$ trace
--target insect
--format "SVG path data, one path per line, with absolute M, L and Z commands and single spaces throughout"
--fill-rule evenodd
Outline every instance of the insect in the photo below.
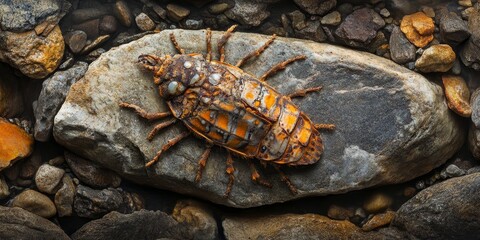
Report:
M 219 60 L 212 60 L 211 31 L 207 28 L 206 33 L 207 52 L 205 56 L 198 53 L 187 54 L 178 44 L 174 34 L 170 33 L 170 39 L 179 54 L 161 56 L 149 55 L 140 55 L 138 59 L 145 69 L 153 72 L 153 81 L 158 86 L 159 96 L 165 99 L 170 111 L 157 113 L 148 113 L 137 105 L 121 101 L 120 106 L 134 110 L 139 116 L 149 120 L 171 117 L 171 118 L 155 126 L 146 138 L 150 141 L 160 130 L 180 121 L 189 129 L 168 141 L 146 165 L 147 168 L 158 161 L 163 153 L 192 133 L 208 143 L 198 162 L 198 169 L 195 181 L 199 182 L 213 146 L 219 146 L 227 149 L 226 170 L 229 180 L 224 196 L 229 197 L 234 180 L 234 170 L 232 153 L 246 159 L 250 165 L 252 181 L 271 188 L 271 184 L 262 178 L 251 160 L 257 159 L 266 166 L 267 162 L 274 167 L 294 195 L 298 190 L 280 169 L 280 165 L 293 166 L 308 165 L 319 161 L 324 148 L 318 129 L 332 130 L 336 127 L 332 124 L 313 124 L 309 117 L 293 104 L 291 98 L 304 96 L 308 93 L 319 91 L 321 87 L 303 89 L 286 96 L 282 95 L 266 83 L 267 78 L 293 62 L 307 58 L 303 55 L 293 57 L 274 66 L 259 78 L 243 71 L 240 67 L 251 58 L 258 56 L 276 39 L 275 34 L 259 48 L 244 57 L 233 66 L 225 62 L 225 45 L 237 25 L 232 25 L 218 41 Z

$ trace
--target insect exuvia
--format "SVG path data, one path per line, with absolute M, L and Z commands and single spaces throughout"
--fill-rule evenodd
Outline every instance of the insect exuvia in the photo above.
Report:
M 309 88 L 284 96 L 266 83 L 267 78 L 293 62 L 307 58 L 302 55 L 291 58 L 274 66 L 259 78 L 243 71 L 240 67 L 251 58 L 259 55 L 275 40 L 275 34 L 263 45 L 237 62 L 235 66 L 225 63 L 225 45 L 236 25 L 228 29 L 218 41 L 219 60 L 212 60 L 211 39 L 211 29 L 206 29 L 206 38 L 207 52 L 206 57 L 198 53 L 187 54 L 178 44 L 174 35 L 170 34 L 171 41 L 179 53 L 175 55 L 165 55 L 160 57 L 153 55 L 141 55 L 138 59 L 145 69 L 152 71 L 154 82 L 158 87 L 160 97 L 165 99 L 170 111 L 158 113 L 148 113 L 139 106 L 124 102 L 120 103 L 121 107 L 133 109 L 142 117 L 150 120 L 166 118 L 170 119 L 156 125 L 146 138 L 150 140 L 162 129 L 180 121 L 189 129 L 167 142 L 146 166 L 148 167 L 158 161 L 162 153 L 192 133 L 208 143 L 204 152 L 199 158 L 197 175 L 195 181 L 199 182 L 213 146 L 219 146 L 227 149 L 226 170 L 229 180 L 225 194 L 227 198 L 231 190 L 234 179 L 234 171 L 232 153 L 246 159 L 250 165 L 252 173 L 252 179 L 260 184 L 271 187 L 269 183 L 262 179 L 251 160 L 256 158 L 262 163 L 268 163 L 276 169 L 293 194 L 298 191 L 278 166 L 291 166 L 308 165 L 319 161 L 324 148 L 318 129 L 334 129 L 334 124 L 314 124 L 290 99 L 304 96 L 310 92 L 320 91 L 321 87 Z

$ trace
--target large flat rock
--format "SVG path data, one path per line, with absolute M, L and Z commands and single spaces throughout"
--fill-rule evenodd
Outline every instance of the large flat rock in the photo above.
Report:
M 321 133 L 326 150 L 318 163 L 306 167 L 284 169 L 300 193 L 293 196 L 274 170 L 260 168 L 261 174 L 273 184 L 272 190 L 256 184 L 250 180 L 250 171 L 247 163 L 239 158 L 235 159 L 236 177 L 232 192 L 228 199 L 222 198 L 228 181 L 225 171 L 226 151 L 220 148 L 214 148 L 200 183 L 194 183 L 198 160 L 205 147 L 205 142 L 194 137 L 184 140 L 164 154 L 160 162 L 147 170 L 144 166 L 166 142 L 185 128 L 181 123 L 164 131 L 150 143 L 145 137 L 155 124 L 139 118 L 135 113 L 117 106 L 121 100 L 137 104 L 152 112 L 165 111 L 166 107 L 156 90 L 150 73 L 143 70 L 136 61 L 140 54 L 151 53 L 158 55 L 176 53 L 168 37 L 171 31 L 163 31 L 108 51 L 90 65 L 83 79 L 74 84 L 64 104 L 55 119 L 54 134 L 57 141 L 72 151 L 117 172 L 126 178 L 140 183 L 193 195 L 221 204 L 237 207 L 250 207 L 286 201 L 307 196 L 334 194 L 381 185 L 404 182 L 426 173 L 443 163 L 462 145 L 465 134 L 460 122 L 453 113 L 448 110 L 441 87 L 430 82 L 421 75 L 408 70 L 388 60 L 366 53 L 330 45 L 295 39 L 279 38 L 257 59 L 246 64 L 245 71 L 259 76 L 275 64 L 296 55 L 305 54 L 309 59 L 288 66 L 286 70 L 269 79 L 269 83 L 285 95 L 297 89 L 322 85 L 323 91 L 293 101 L 317 123 L 334 123 L 338 128 L 334 131 Z M 235 33 L 226 45 L 227 62 L 233 63 L 264 43 L 270 37 L 262 35 L 245 33 Z M 174 30 L 179 44 L 188 52 L 205 52 L 205 31 Z M 222 32 L 213 32 L 214 43 L 221 36 Z

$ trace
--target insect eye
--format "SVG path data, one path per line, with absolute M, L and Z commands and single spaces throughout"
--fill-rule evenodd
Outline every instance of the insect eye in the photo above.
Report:
M 266 149 L 267 150 L 266 146 L 262 146 L 261 149 L 261 153 L 265 153 Z

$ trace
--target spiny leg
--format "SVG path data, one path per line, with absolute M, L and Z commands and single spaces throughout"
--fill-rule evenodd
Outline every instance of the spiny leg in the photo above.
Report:
M 264 81 L 271 75 L 281 70 L 286 68 L 287 65 L 296 61 L 306 59 L 306 56 L 302 55 L 299 55 L 277 64 L 277 65 L 274 66 L 259 78 L 260 81 Z
M 167 150 L 189 135 L 190 135 L 190 132 L 188 131 L 184 131 L 186 132 L 183 132 L 179 135 L 174 138 L 170 139 L 166 144 L 162 146 L 161 150 L 157 152 L 156 156 L 144 166 L 149 167 L 159 160 L 160 155 Z
M 201 156 L 198 162 L 198 168 L 197 173 L 194 181 L 198 183 L 201 180 L 203 171 L 206 165 L 206 163 L 210 155 L 211 150 L 213 146 L 214 145 L 209 144 L 202 155 Z
M 206 38 L 207 52 L 206 59 L 209 63 L 211 61 L 212 57 L 211 40 L 212 36 L 211 29 L 209 28 L 207 28 L 206 33 Z
M 272 164 L 276 171 L 278 172 L 282 179 L 287 185 L 292 194 L 294 194 L 294 195 L 298 193 L 297 189 L 290 180 L 283 172 L 278 165 L 274 164 Z
M 234 172 L 233 159 L 230 151 L 227 150 L 227 154 L 228 153 L 226 165 L 227 165 L 226 172 L 228 174 L 229 178 L 229 180 L 226 191 L 225 190 L 224 198 L 228 198 L 229 195 L 231 191 L 234 181 Z
M 148 120 L 155 120 L 164 118 L 173 115 L 171 114 L 173 113 L 169 112 L 149 113 L 137 105 L 124 102 L 120 102 L 119 106 L 125 108 L 129 108 L 135 111 L 139 116 Z
M 232 25 L 223 35 L 219 40 L 217 45 L 219 54 L 220 55 L 219 60 L 220 62 L 224 62 L 225 58 L 225 45 L 231 34 L 235 29 L 238 25 Z
M 333 130 L 335 129 L 335 125 L 333 124 L 315 124 L 314 127 L 318 130 Z
M 176 40 L 175 35 L 172 33 L 170 33 L 170 39 L 174 46 L 180 54 L 185 54 L 185 53 L 184 49 L 181 48 Z
M 313 92 L 317 92 L 321 90 L 322 88 L 320 85 L 319 87 L 315 87 L 304 89 L 302 89 L 288 95 L 286 95 L 290 98 L 301 97 L 305 97 L 307 93 Z
M 276 37 L 276 35 L 274 33 L 271 38 L 261 46 L 261 47 L 247 55 L 242 59 L 237 62 L 235 66 L 240 68 L 246 61 L 253 57 L 258 56 L 267 49 L 269 45 L 271 45 L 274 40 Z
M 167 127 L 173 124 L 178 120 L 174 118 L 174 119 L 169 120 L 156 125 L 150 132 L 147 137 L 147 138 L 150 142 L 158 132 L 159 131 L 162 129 Z
M 251 171 L 251 176 L 252 180 L 264 186 L 271 188 L 272 186 L 271 184 L 262 178 L 261 177 L 256 168 L 252 160 L 248 159 L 246 160 L 248 160 Z

